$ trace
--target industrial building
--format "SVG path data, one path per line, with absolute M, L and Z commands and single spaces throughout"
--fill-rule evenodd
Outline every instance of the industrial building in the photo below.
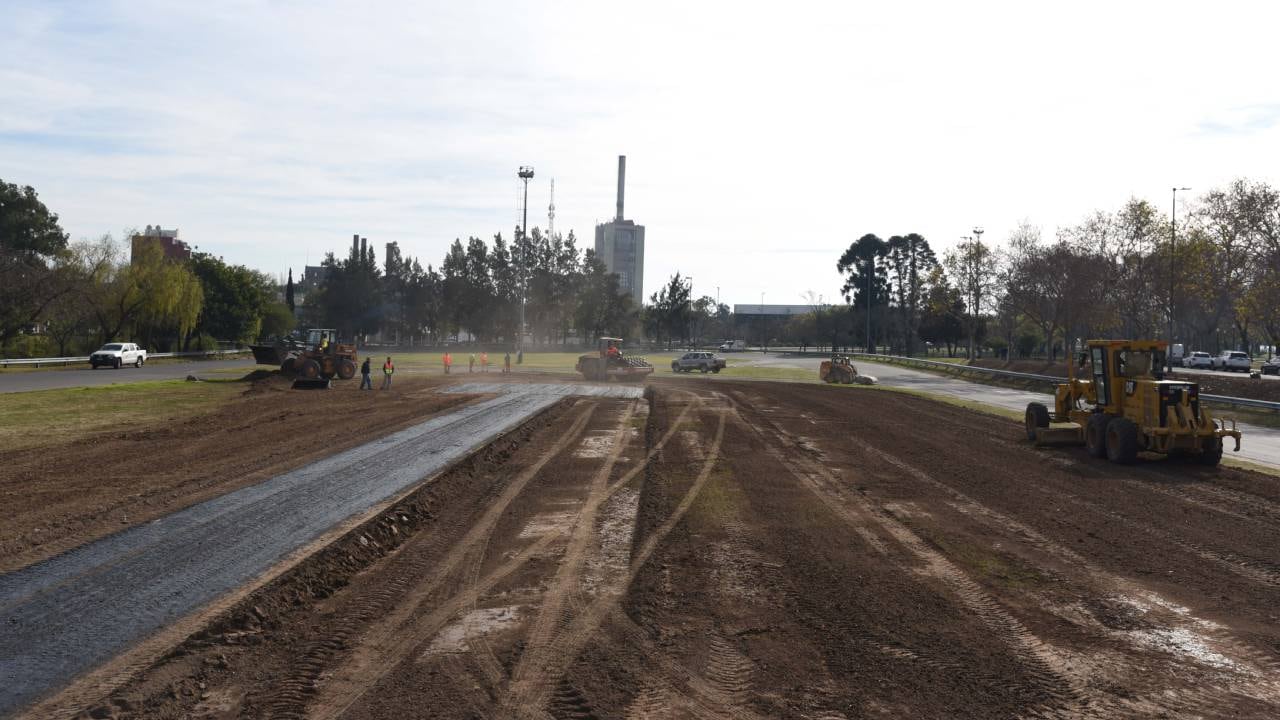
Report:
M 640 307 L 644 302 L 643 289 L 644 243 L 645 227 L 624 218 L 625 156 L 619 156 L 618 165 L 616 215 L 613 221 L 595 226 L 595 253 L 605 264 L 609 271 L 618 275 L 620 288 L 625 292 L 629 293 L 636 307 Z

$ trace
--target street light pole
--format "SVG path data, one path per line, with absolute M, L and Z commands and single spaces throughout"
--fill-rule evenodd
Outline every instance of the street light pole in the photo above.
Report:
M 979 226 L 974 226 L 973 231 L 976 241 L 976 254 L 975 258 L 978 263 L 982 262 L 983 254 L 981 242 L 981 238 L 984 231 L 983 227 Z M 974 328 L 976 328 L 981 308 L 975 307 L 981 304 L 978 295 L 981 291 L 980 285 L 975 282 L 975 301 L 973 311 L 974 316 L 973 318 Z M 971 345 L 969 351 L 970 362 L 974 361 L 975 349 L 972 343 L 973 336 L 976 331 L 971 330 Z M 1052 354 L 1052 349 L 1050 346 L 1050 351 Z M 978 270 L 975 266 L 974 271 Z
M 1168 317 L 1168 340 L 1169 346 L 1166 351 L 1166 368 L 1167 372 L 1172 372 L 1172 348 L 1174 336 L 1174 302 L 1175 284 L 1174 280 L 1176 260 L 1175 254 L 1176 238 L 1176 195 L 1178 191 L 1188 191 L 1191 189 L 1186 187 L 1179 188 L 1175 186 L 1172 190 L 1171 223 L 1171 236 L 1169 256 L 1169 294 Z
M 519 271 L 520 275 L 520 303 L 519 324 L 517 340 L 517 359 L 518 365 L 522 360 L 523 341 L 525 334 L 525 310 L 527 286 L 525 261 L 526 257 L 524 240 L 527 234 L 527 198 L 529 181 L 534 177 L 534 168 L 530 166 L 521 166 L 518 171 L 518 176 L 522 181 L 524 186 L 523 195 L 523 207 L 519 241 L 520 249 Z

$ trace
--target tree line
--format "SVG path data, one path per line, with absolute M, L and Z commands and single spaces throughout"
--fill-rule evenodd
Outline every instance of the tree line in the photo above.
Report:
M 490 243 L 476 237 L 454 240 L 438 266 L 424 266 L 415 258 L 402 256 L 392 244 L 380 268 L 374 248 L 355 245 L 344 259 L 328 252 L 322 264 L 324 271 L 315 292 L 307 296 L 304 305 L 318 323 L 336 328 L 341 336 L 366 338 L 378 332 L 385 343 L 438 342 L 464 335 L 482 343 L 516 343 L 523 299 L 526 333 L 535 343 L 560 344 L 606 334 L 625 334 L 638 324 L 638 310 L 593 250 L 578 250 L 575 235 L 546 234 L 536 228 L 526 235 L 517 231 L 511 244 L 498 233 Z
M 1017 358 L 1042 354 L 1054 360 L 1081 341 L 1097 337 L 1169 338 L 1191 350 L 1256 349 L 1280 343 L 1280 192 L 1263 182 L 1240 179 L 1187 200 L 1176 221 L 1147 200 L 1133 198 L 1115 211 L 1093 211 L 1078 222 L 1058 229 L 1050 241 L 1030 222 L 1022 222 L 1002 244 L 967 237 L 938 259 L 919 235 L 894 236 L 885 241 L 870 233 L 851 243 L 836 263 L 843 278 L 847 307 L 830 310 L 824 330 L 850 338 L 851 343 L 913 353 L 921 341 L 953 351 L 961 343 L 971 357 L 986 351 Z
M 293 327 L 293 313 L 278 299 L 278 285 L 269 276 L 241 265 L 232 265 L 207 253 L 196 253 L 185 262 L 166 258 L 158 242 L 127 243 L 135 233 L 127 230 L 123 243 L 106 234 L 95 241 L 70 242 L 57 217 L 40 201 L 34 189 L 0 181 L 0 344 L 6 355 L 63 356 L 88 352 L 105 342 L 131 340 L 156 352 L 212 348 L 217 340 L 248 342 L 264 333 L 283 334 Z

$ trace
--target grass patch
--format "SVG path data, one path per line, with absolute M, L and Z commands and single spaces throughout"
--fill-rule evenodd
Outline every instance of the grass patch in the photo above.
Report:
M 239 396 L 245 387 L 234 380 L 187 382 L 183 380 L 154 381 L 94 387 L 85 387 L 5 394 L 0 397 L 0 446 L 9 449 L 26 449 L 73 441 L 107 430 L 125 430 L 189 417 L 212 409 Z

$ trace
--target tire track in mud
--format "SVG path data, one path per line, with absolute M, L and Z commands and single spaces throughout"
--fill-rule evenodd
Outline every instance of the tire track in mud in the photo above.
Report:
M 540 691 L 525 695 L 520 710 L 531 718 L 549 703 L 549 693 L 542 689 L 559 680 L 592 635 L 596 633 L 611 612 L 618 608 L 619 601 L 658 546 L 683 518 L 704 487 L 719 457 L 727 418 L 727 408 L 721 408 L 715 435 L 699 473 L 670 516 L 644 540 L 633 554 L 631 565 L 627 573 L 610 586 L 601 588 L 597 596 L 573 620 L 569 627 L 552 640 L 547 652 L 548 664 L 533 669 L 541 675 L 539 681 L 529 683 Z M 664 440 L 673 436 L 685 414 L 683 413 L 664 436 Z
M 951 498 L 949 505 L 962 514 L 973 517 L 1066 564 L 1077 568 L 1090 583 L 1099 587 L 1098 595 L 1114 594 L 1124 596 L 1134 591 L 1136 583 L 1096 566 L 1078 553 L 1046 537 L 1027 525 L 976 501 L 960 491 L 896 456 L 856 436 L 848 436 L 847 441 L 863 451 L 902 471 Z M 1090 697 L 1087 711 L 1090 716 L 1146 714 L 1166 711 L 1185 712 L 1191 707 L 1199 712 L 1210 711 L 1219 706 L 1238 688 L 1224 689 L 1211 686 L 1192 690 L 1157 687 L 1149 688 L 1151 696 L 1146 698 Z M 1189 616 L 1176 621 L 1169 627 L 1173 630 L 1187 629 L 1212 640 L 1217 649 L 1227 652 L 1245 668 L 1256 668 L 1258 672 L 1248 671 L 1251 682 L 1246 696 L 1274 701 L 1279 694 L 1277 684 L 1261 679 L 1263 675 L 1280 676 L 1280 661 L 1233 636 L 1225 629 Z M 1102 506 L 1079 498 L 1066 491 L 1054 488 L 1056 499 L 1060 493 L 1077 502 L 1127 523 L 1133 520 Z M 1184 541 L 1159 528 L 1148 526 L 1155 533 L 1193 553 L 1199 554 Z M 1065 713 L 1069 715 L 1085 712 L 1085 706 L 1050 709 L 1049 715 Z M 1088 684 L 1088 679 L 1075 672 L 1078 687 Z M 1154 598 L 1157 594 L 1137 586 Z M 798 449 L 804 449 L 802 444 L 791 440 Z M 785 438 L 791 436 L 774 426 Z M 1224 557 L 1210 559 L 1230 562 Z M 1130 482 L 1143 482 L 1129 478 Z
M 597 406 L 593 402 L 577 415 L 562 438 L 508 484 L 475 524 L 464 535 L 463 540 L 441 556 L 433 552 L 419 552 L 412 555 L 409 566 L 386 582 L 369 589 L 348 612 L 350 619 L 328 637 L 315 642 L 303 653 L 293 676 L 280 681 L 269 695 L 254 704 L 264 706 L 267 717 L 306 717 L 306 703 L 314 693 L 321 674 L 337 655 L 345 649 L 354 632 L 408 594 L 426 597 L 445 581 L 474 549 L 477 543 L 487 538 L 487 533 L 509 504 L 551 459 L 580 436 Z M 370 634 L 351 655 L 348 666 L 357 670 L 371 663 L 377 663 L 380 657 L 360 651 L 370 644 L 381 644 L 390 639 L 385 632 Z M 382 627 L 404 620 L 401 612 L 387 615 Z M 457 517 L 451 524 L 452 529 L 461 530 L 465 518 Z M 409 585 L 426 577 L 426 583 L 417 589 Z M 416 604 L 399 604 L 400 611 L 416 608 Z M 454 534 L 440 533 L 445 542 Z M 396 555 L 403 555 L 403 548 Z
M 547 665 L 552 638 L 571 621 L 569 602 L 580 589 L 583 569 L 596 531 L 597 512 L 607 498 L 608 481 L 625 446 L 635 405 L 629 405 L 614 434 L 612 446 L 603 465 L 591 478 L 582 510 L 576 517 L 566 549 L 549 588 L 542 596 L 538 613 L 528 631 L 522 653 L 513 673 L 505 698 L 504 710 L 509 713 L 515 708 L 526 707 L 528 699 L 544 691 L 535 684 L 548 679 L 536 669 Z
M 741 417 L 740 405 L 734 411 L 746 426 L 755 430 L 767 451 L 794 476 L 813 491 L 826 505 L 854 528 L 871 521 L 923 565 L 926 573 L 941 580 L 964 606 L 995 635 L 999 637 L 1023 666 L 1038 690 L 1053 699 L 1052 705 L 1029 708 L 1028 712 L 1035 716 L 1052 716 L 1082 704 L 1086 695 L 1084 680 L 1071 671 L 1070 663 L 1037 637 L 966 573 L 942 554 L 931 547 L 906 524 L 872 506 L 866 498 L 845 488 L 840 479 L 811 457 L 791 435 L 779 427 L 763 413 L 755 413 L 764 422 L 752 424 Z M 790 446 L 792 452 L 784 452 L 781 448 Z
M 469 588 L 442 600 L 424 618 L 416 619 L 418 608 L 426 602 L 401 604 L 394 614 L 379 622 L 379 627 L 366 634 L 359 652 L 362 660 L 358 665 L 349 662 L 340 667 L 317 688 L 310 703 L 311 717 L 323 720 L 337 718 L 375 686 L 381 678 L 391 672 L 421 643 L 429 641 L 455 616 L 482 595 L 534 557 L 548 549 L 553 543 L 562 539 L 562 532 L 552 531 L 545 534 Z M 695 395 L 685 392 L 690 402 L 669 429 L 648 451 L 642 460 L 607 488 L 600 499 L 601 504 L 633 481 L 674 436 L 677 428 L 703 401 Z

